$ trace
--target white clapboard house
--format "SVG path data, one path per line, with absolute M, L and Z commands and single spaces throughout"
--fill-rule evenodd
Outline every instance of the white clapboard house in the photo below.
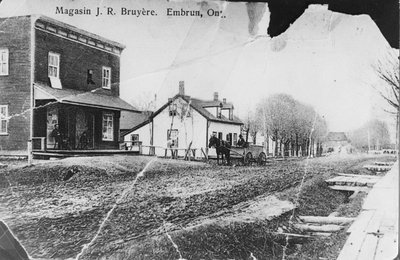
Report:
M 238 117 L 234 116 L 234 108 L 232 103 L 226 102 L 226 99 L 220 100 L 216 91 L 212 100 L 201 100 L 185 95 L 184 90 L 184 82 L 180 82 L 178 94 L 168 100 L 168 102 L 161 107 L 141 123 L 122 133 L 125 143 L 129 143 L 140 144 L 142 148 L 141 153 L 146 154 L 164 156 L 167 148 L 168 157 L 172 155 L 170 147 L 176 152 L 178 156 L 185 156 L 185 149 L 190 147 L 191 151 L 195 151 L 195 157 L 203 157 L 205 153 L 213 157 L 215 154 L 215 149 L 208 149 L 208 142 L 211 135 L 215 134 L 220 138 L 229 142 L 235 146 L 243 124 Z

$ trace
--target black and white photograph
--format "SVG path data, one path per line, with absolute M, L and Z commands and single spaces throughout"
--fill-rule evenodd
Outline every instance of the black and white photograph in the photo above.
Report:
M 0 260 L 93 260 L 133 259 L 166 260 L 234 259 L 257 260 L 385 260 L 398 259 L 399 229 L 399 137 L 400 128 L 399 2 L 391 0 L 263 0 L 257 2 L 206 0 L 0 0 Z

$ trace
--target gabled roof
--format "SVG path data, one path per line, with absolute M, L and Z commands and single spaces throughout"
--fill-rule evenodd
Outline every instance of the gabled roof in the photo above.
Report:
M 49 98 L 54 99 L 60 103 L 67 104 L 85 106 L 103 108 L 113 110 L 122 110 L 133 111 L 139 112 L 139 110 L 117 96 L 113 96 L 94 93 L 89 91 L 81 91 L 69 89 L 56 89 L 41 83 L 34 83 L 35 90 L 40 91 L 48 96 Z
M 329 132 L 326 137 L 325 136 L 326 141 L 348 141 L 348 140 L 344 132 Z
M 127 130 L 131 130 L 132 126 L 136 127 L 138 125 L 149 119 L 149 118 L 152 113 L 153 112 L 147 111 L 137 112 L 127 111 L 123 111 L 121 112 L 120 123 L 120 127 L 121 131 Z
M 191 105 L 191 107 L 208 120 L 211 121 L 224 123 L 240 125 L 243 125 L 243 123 L 238 117 L 234 116 L 232 121 L 229 119 L 222 115 L 221 118 L 216 117 L 216 116 L 209 112 L 206 108 L 208 107 L 212 107 L 219 106 L 220 103 L 224 106 L 221 108 L 233 108 L 233 105 L 230 103 L 224 103 L 220 100 L 216 101 L 206 101 L 194 98 L 192 98 L 189 96 L 177 94 L 164 105 L 155 112 L 152 116 L 153 119 L 156 116 L 167 107 L 175 100 L 178 98 L 181 98 Z M 213 104 L 215 105 L 210 105 Z
M 122 136 L 122 137 L 140 128 L 145 125 L 146 125 L 151 122 L 151 118 L 149 116 L 148 118 L 137 125 L 136 124 L 133 128 L 124 130 L 122 131 L 121 132 L 120 136 Z

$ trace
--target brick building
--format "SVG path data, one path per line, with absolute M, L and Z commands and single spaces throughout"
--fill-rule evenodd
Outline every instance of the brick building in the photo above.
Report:
M 43 16 L 21 16 L 17 17 L 0 18 L 0 150 L 4 153 L 12 151 L 26 153 L 29 140 L 33 140 L 34 149 L 119 149 L 119 135 L 120 115 L 122 110 L 131 111 L 137 110 L 119 97 L 120 67 L 120 56 L 125 46 L 121 44 L 47 17 Z M 56 125 L 58 125 L 60 137 L 56 138 L 51 134 Z

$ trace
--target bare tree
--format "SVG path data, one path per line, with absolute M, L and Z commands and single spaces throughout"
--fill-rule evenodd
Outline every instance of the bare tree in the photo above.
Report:
M 358 129 L 350 133 L 350 139 L 354 147 L 362 151 L 366 151 L 372 148 L 376 150 L 380 150 L 382 148 L 390 148 L 390 136 L 387 124 L 383 121 L 375 119 L 368 122 Z
M 315 155 L 314 150 L 315 144 L 317 148 L 317 156 L 320 155 L 320 150 L 322 139 L 326 135 L 327 129 L 325 120 L 317 114 L 313 107 L 301 103 L 290 96 L 285 94 L 278 94 L 269 97 L 263 100 L 258 104 L 256 121 L 259 125 L 259 129 L 263 132 L 264 136 L 270 136 L 275 144 L 275 155 L 279 154 L 283 156 L 286 154 L 293 156 L 298 156 L 300 148 L 303 156 L 310 154 Z
M 400 71 L 399 64 L 399 59 L 393 54 L 387 56 L 386 60 L 380 60 L 376 66 L 374 66 L 374 70 L 375 70 L 380 79 L 382 79 L 384 84 L 378 90 L 381 96 L 387 101 L 389 105 L 398 110 L 399 106 L 399 93 L 400 87 L 399 89 L 400 82 L 399 75 Z
M 257 139 L 256 141 L 257 134 L 261 132 L 261 125 L 259 121 L 258 121 L 255 113 L 251 112 L 249 112 L 246 119 L 245 124 L 245 128 L 251 138 L 252 143 L 256 144 Z

